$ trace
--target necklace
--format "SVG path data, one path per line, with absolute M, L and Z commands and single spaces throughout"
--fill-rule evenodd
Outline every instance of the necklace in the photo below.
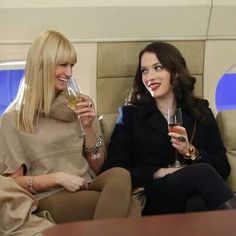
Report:
M 166 120 L 168 119 L 168 114 L 167 113 L 162 111 L 159 109 L 159 110 Z
M 157 101 L 156 100 L 156 105 L 161 114 L 165 117 L 166 121 L 168 118 L 169 110 L 173 110 L 171 111 L 175 110 L 176 106 L 176 102 L 173 98 L 173 100 L 167 99 L 168 100 L 163 100 L 159 102 Z
M 158 109 L 165 118 L 167 121 L 168 117 L 168 112 L 165 112 L 168 111 L 169 108 L 167 108 L 166 111 L 162 111 L 164 110 L 162 109 L 161 109 L 157 106 Z M 175 110 L 175 105 L 170 108 L 173 112 Z
M 165 116 L 169 115 L 167 114 L 169 113 L 165 112 L 162 110 L 158 108 L 161 113 Z

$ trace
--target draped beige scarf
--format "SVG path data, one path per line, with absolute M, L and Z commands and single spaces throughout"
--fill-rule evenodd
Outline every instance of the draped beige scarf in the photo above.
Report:
M 52 105 L 49 117 L 40 116 L 37 128 L 37 132 L 34 134 L 19 131 L 16 125 L 17 110 L 14 107 L 5 113 L 2 118 L 0 124 L 0 170 L 2 174 L 14 173 L 21 165 L 25 165 L 27 171 L 25 175 L 39 175 L 62 171 L 79 176 L 83 177 L 87 182 L 91 182 L 94 175 L 86 159 L 83 155 L 83 148 L 84 138 L 79 137 L 80 126 L 77 118 L 72 111 L 68 108 L 64 94 L 62 94 L 57 97 Z M 53 189 L 46 192 L 36 194 L 35 197 L 39 200 L 60 189 Z M 101 135 L 97 119 L 95 119 L 93 124 L 96 131 L 97 131 L 97 135 Z
M 37 207 L 37 202 L 35 198 L 28 192 L 19 186 L 12 178 L 8 177 L 0 176 L 0 230 L 0 235 L 5 236 L 27 236 L 40 235 L 43 230 L 54 225 L 50 216 L 47 212 L 42 212 L 40 217 L 33 213 Z

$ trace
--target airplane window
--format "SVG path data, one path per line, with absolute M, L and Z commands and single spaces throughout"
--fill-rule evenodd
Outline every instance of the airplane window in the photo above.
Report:
M 234 65 L 228 70 L 226 72 L 220 79 L 216 88 L 215 98 L 216 106 L 218 112 L 221 111 L 225 110 L 236 109 L 236 65 Z
M 17 94 L 18 89 L 21 78 L 23 77 L 24 71 L 23 69 L 18 69 L 20 70 L 0 70 L 0 92 L 1 90 L 0 97 L 0 117 L 2 114 L 8 106 L 15 98 Z
M 21 80 L 24 74 L 25 61 L 10 61 L 6 62 L 0 62 L 0 92 L 0 117 L 2 114 L 8 106 L 15 98 L 17 94 L 18 88 Z

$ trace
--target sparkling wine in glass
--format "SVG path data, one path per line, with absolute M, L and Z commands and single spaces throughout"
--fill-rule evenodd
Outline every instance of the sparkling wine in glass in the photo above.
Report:
M 180 133 L 182 132 L 175 126 L 181 126 L 183 125 L 182 114 L 181 108 L 177 108 L 175 109 L 168 109 L 167 114 L 168 130 L 169 132 Z M 183 166 L 180 162 L 178 158 L 178 153 L 176 149 L 175 151 L 175 162 L 170 166 L 173 167 L 181 167 Z
M 69 108 L 73 110 L 75 109 L 78 102 L 80 102 L 80 90 L 78 85 L 75 79 L 72 78 L 68 80 L 66 84 L 66 97 L 67 103 Z M 80 117 L 77 119 L 79 120 L 80 128 L 80 137 L 82 137 L 86 134 L 83 128 L 83 126 Z

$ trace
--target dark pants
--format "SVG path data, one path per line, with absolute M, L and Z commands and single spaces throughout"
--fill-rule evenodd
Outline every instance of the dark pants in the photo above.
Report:
M 228 200 L 233 197 L 233 193 L 213 167 L 205 163 L 198 163 L 183 168 L 162 178 L 156 180 L 145 186 L 145 192 L 147 200 L 146 205 L 143 211 L 143 215 L 149 215 L 173 213 L 177 213 L 190 211 L 213 210 Z

